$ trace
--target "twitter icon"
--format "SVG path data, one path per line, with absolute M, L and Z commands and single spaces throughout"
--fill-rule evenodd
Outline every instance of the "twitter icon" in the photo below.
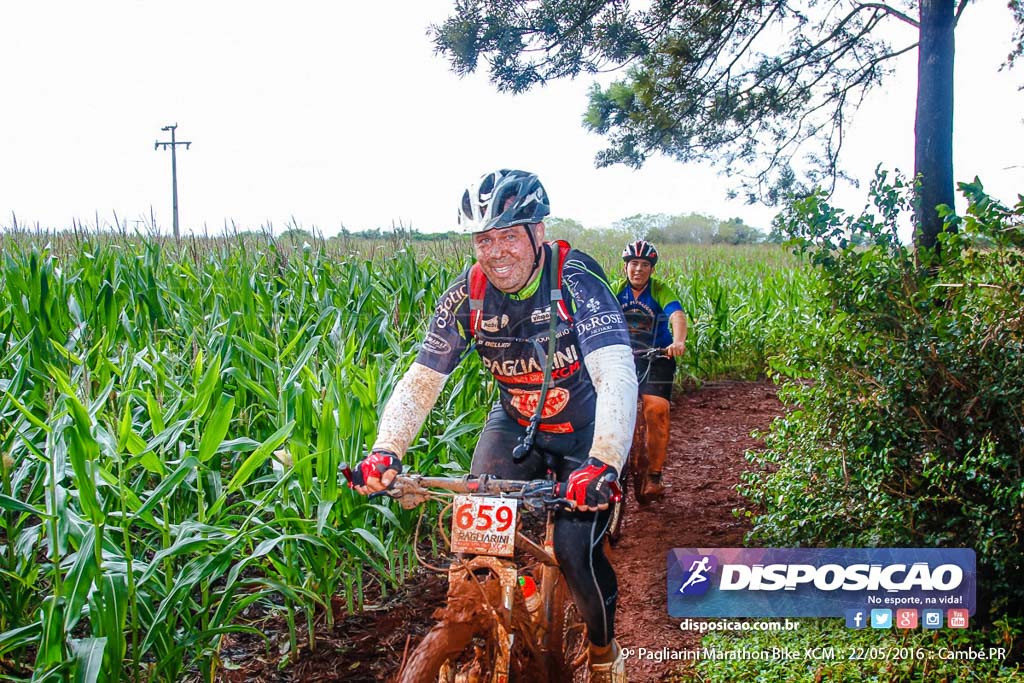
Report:
M 892 628 L 892 613 L 891 609 L 871 609 L 871 624 L 872 628 L 881 629 L 885 629 Z

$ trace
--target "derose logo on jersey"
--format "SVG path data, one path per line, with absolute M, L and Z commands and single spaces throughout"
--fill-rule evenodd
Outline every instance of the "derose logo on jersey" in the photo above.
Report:
M 678 617 L 735 616 L 848 616 L 852 611 L 873 607 L 955 607 L 967 609 L 973 614 L 975 597 L 975 553 L 969 549 L 904 548 L 786 549 L 731 548 L 684 549 L 669 550 L 667 580 L 669 614 Z

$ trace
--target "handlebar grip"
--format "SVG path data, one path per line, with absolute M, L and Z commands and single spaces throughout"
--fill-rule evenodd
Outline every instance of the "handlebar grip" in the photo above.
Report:
M 621 486 L 617 480 L 614 480 L 609 483 L 610 492 L 609 499 L 610 503 L 617 503 L 623 498 L 623 491 Z M 567 482 L 559 482 L 554 485 L 553 491 L 555 498 L 565 498 L 567 493 L 568 486 Z
M 610 482 L 611 493 L 609 497 L 611 503 L 616 503 L 622 500 L 623 494 L 622 488 L 617 480 Z

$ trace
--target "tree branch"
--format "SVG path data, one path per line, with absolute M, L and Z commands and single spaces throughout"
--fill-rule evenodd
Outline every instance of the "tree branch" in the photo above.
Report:
M 956 10 L 954 20 L 954 29 L 957 24 L 963 12 L 968 4 L 969 0 L 962 0 Z
M 857 6 L 857 10 L 862 9 L 878 9 L 895 17 L 915 28 L 920 29 L 920 25 L 918 21 L 894 8 L 883 3 L 862 3 Z M 963 7 L 969 0 L 962 0 L 961 7 Z

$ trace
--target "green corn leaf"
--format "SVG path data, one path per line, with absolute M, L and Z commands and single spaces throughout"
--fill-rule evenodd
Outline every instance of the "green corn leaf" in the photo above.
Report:
M 42 621 L 35 621 L 28 625 L 0 633 L 0 658 L 15 650 L 21 649 L 33 644 L 37 643 L 42 632 Z
M 214 455 L 227 433 L 233 414 L 235 399 L 229 395 L 222 394 L 218 405 L 210 419 L 205 425 L 205 429 L 199 445 L 199 461 L 204 464 Z
M 75 485 L 78 490 L 78 499 L 84 513 L 93 524 L 101 524 L 104 518 L 104 513 L 100 503 L 93 475 L 93 465 L 99 454 L 99 446 L 91 432 L 91 419 L 85 408 L 73 395 L 65 394 L 64 398 L 70 407 L 74 422 L 74 427 L 65 431 L 67 446 L 67 453 L 72 465 Z
M 306 332 L 306 328 L 300 328 L 286 346 L 282 350 L 280 354 L 281 357 L 288 357 L 297 345 Z
M 94 637 L 71 641 L 71 647 L 75 657 L 76 666 L 74 679 L 75 683 L 97 683 L 100 679 L 104 654 L 108 639 L 104 637 Z M 102 680 L 118 680 L 117 676 L 104 676 Z
M 233 342 L 246 352 L 249 358 L 253 359 L 261 366 L 271 372 L 276 372 L 276 367 L 269 358 L 252 343 L 239 334 L 233 338 Z
M 86 603 L 93 586 L 94 579 L 98 571 L 95 554 L 95 547 L 97 531 L 95 526 L 89 526 L 86 530 L 76 554 L 75 559 L 65 578 L 63 585 L 64 594 L 66 599 L 64 632 L 70 633 L 77 624 L 82 615 L 83 608 Z
M 269 390 L 254 381 L 245 374 L 244 370 L 237 368 L 230 368 L 225 372 L 225 376 L 231 377 L 240 384 L 244 388 L 260 397 L 266 406 L 271 407 L 276 406 L 277 399 Z
M 140 509 L 135 513 L 141 516 L 146 514 L 173 492 L 182 481 L 198 467 L 199 463 L 195 456 L 190 456 L 184 459 L 171 475 L 163 480 L 160 484 L 146 500 Z
M 4 395 L 32 425 L 40 429 L 45 433 L 49 433 L 51 431 L 50 427 L 37 417 L 27 408 L 13 396 L 5 390 Z
M 151 391 L 146 391 L 146 397 L 147 409 L 151 422 L 153 435 L 158 435 L 164 430 L 165 426 L 160 405 Z
M 129 470 L 140 463 L 148 472 L 164 477 L 167 473 L 167 469 L 163 462 L 156 453 L 151 450 L 146 450 L 149 445 L 144 443 L 142 452 L 132 458 L 128 464 Z
M 197 417 L 201 417 L 205 412 L 209 405 L 210 399 L 217 385 L 221 380 L 221 360 L 219 354 L 212 354 L 212 359 L 196 391 L 192 405 L 192 410 Z
M 230 481 L 227 487 L 228 493 L 236 491 L 248 481 L 254 473 L 265 461 L 268 456 L 284 442 L 291 432 L 294 426 L 294 420 L 291 420 L 268 438 L 244 461 Z
M 38 643 L 35 664 L 36 672 L 46 671 L 57 666 L 64 661 L 63 648 L 65 633 L 63 627 L 63 600 L 52 595 L 45 598 L 41 612 L 41 638 Z
M 385 547 L 380 539 L 372 534 L 369 530 L 360 527 L 356 527 L 349 530 L 363 538 L 371 548 L 373 548 L 382 558 L 388 558 L 389 555 Z
M 26 512 L 37 516 L 46 520 L 49 516 L 40 509 L 19 500 L 4 494 L 0 494 L 0 509 L 4 509 L 16 512 Z
M 309 359 L 316 350 L 321 338 L 320 336 L 314 336 L 307 344 L 298 358 L 284 383 L 284 387 L 290 387 L 301 371 L 302 371 Z
M 126 574 L 113 574 L 108 572 L 103 575 L 99 590 L 95 591 L 90 601 L 90 619 L 94 636 L 107 638 L 105 653 L 106 666 L 105 671 L 112 672 L 120 669 L 127 647 L 125 632 L 128 610 L 128 588 Z
M 221 539 L 214 539 L 186 536 L 182 535 L 169 547 L 158 552 L 153 558 L 148 567 L 138 579 L 137 586 L 144 586 L 162 567 L 162 563 L 165 559 L 174 557 L 196 555 L 206 552 L 210 552 L 217 549 Z

